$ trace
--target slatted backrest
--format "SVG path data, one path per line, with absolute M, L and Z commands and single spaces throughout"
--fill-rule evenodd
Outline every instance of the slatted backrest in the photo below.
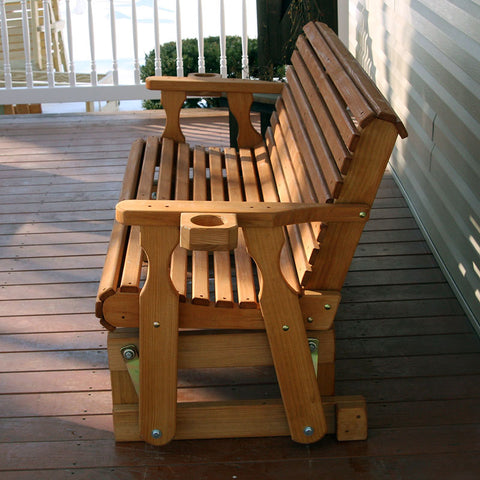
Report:
M 299 37 L 287 73 L 287 83 L 276 105 L 276 112 L 272 115 L 271 127 L 266 137 L 281 201 L 302 202 L 313 202 L 372 201 L 390 154 L 380 153 L 381 159 L 370 164 L 356 158 L 363 157 L 365 148 L 376 148 L 375 139 L 371 147 L 361 147 L 363 137 L 376 127 L 379 120 L 393 124 L 394 135 L 406 136 L 406 131 L 393 110 L 368 76 L 334 33 L 324 24 L 310 22 L 304 29 L 304 34 Z M 291 246 L 301 284 L 322 288 L 315 279 L 318 275 L 315 270 L 323 267 L 318 265 L 327 239 L 325 225 L 315 224 L 299 226 L 288 231 Z M 366 179 L 364 185 L 349 176 Z M 353 195 L 356 199 L 352 200 L 352 189 L 358 190 Z

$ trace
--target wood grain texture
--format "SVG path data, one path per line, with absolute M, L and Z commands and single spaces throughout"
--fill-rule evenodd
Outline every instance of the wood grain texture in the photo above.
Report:
M 179 295 L 170 280 L 169 268 L 172 251 L 178 243 L 178 227 L 167 227 L 159 229 L 155 227 L 142 227 L 141 235 L 142 245 L 148 258 L 149 266 L 147 281 L 140 295 L 140 314 L 139 318 L 140 344 L 140 408 L 139 419 L 141 436 L 149 443 L 160 445 L 167 443 L 175 436 L 176 414 L 178 312 Z M 153 430 L 160 430 L 160 439 L 153 436 Z M 162 238 L 162 242 L 158 243 L 158 238 Z
M 209 260 L 207 251 L 192 251 L 192 303 L 203 304 L 210 304 L 209 293 Z M 206 151 L 202 148 L 198 147 L 193 150 L 193 193 L 192 197 L 194 201 L 203 201 L 207 200 Z
M 165 129 L 161 137 L 169 138 L 177 142 L 185 142 L 185 137 L 182 132 L 180 125 L 180 111 L 186 98 L 185 92 L 177 91 L 167 91 L 162 93 L 162 104 L 166 112 L 167 118 Z
M 292 438 L 299 443 L 310 443 L 323 437 L 327 429 L 322 405 L 303 322 L 297 294 L 292 291 L 282 276 L 279 263 L 284 240 L 283 230 L 277 227 L 273 229 L 257 228 L 248 228 L 244 230 L 248 251 L 255 261 L 261 275 L 261 287 L 259 300 L 272 355 Z M 307 435 L 306 427 L 310 427 Z M 300 397 L 297 392 L 303 392 Z
M 252 148 L 263 143 L 263 137 L 256 131 L 252 125 L 250 117 L 250 111 L 253 100 L 253 95 L 250 93 L 242 93 L 230 92 L 227 96 L 229 109 L 237 121 L 238 127 L 238 134 L 237 141 L 239 148 Z
M 182 78 L 163 76 L 161 77 L 147 77 L 146 84 L 147 89 L 177 92 L 199 93 L 203 92 L 218 93 L 228 92 L 251 93 L 280 93 L 284 85 L 279 82 L 256 81 L 239 79 L 226 79 L 218 77 L 186 77 Z
M 198 201 L 194 203 L 187 201 L 132 201 L 126 200 L 118 204 L 116 208 L 117 220 L 128 225 L 154 225 L 158 226 L 179 225 L 180 213 L 194 213 L 209 214 L 236 213 L 239 226 L 244 227 L 255 227 L 260 226 L 271 227 L 315 221 L 323 221 L 327 223 L 336 220 L 342 222 L 363 224 L 368 217 L 369 209 L 367 205 L 358 203 L 342 204 L 309 204 L 231 201 L 227 202 Z M 367 215 L 359 215 L 363 211 Z
M 143 258 L 143 253 L 140 241 L 140 229 L 137 225 L 130 228 L 129 239 L 123 262 L 122 275 L 119 287 L 120 291 L 130 292 L 138 292 Z M 136 195 L 136 199 L 141 200 L 147 200 L 151 199 L 152 187 L 152 180 L 157 163 L 160 146 L 157 137 L 148 137 L 146 143 L 139 181 Z M 133 183 L 136 178 L 132 178 Z
M 102 302 L 116 290 L 121 268 L 121 253 L 124 249 L 128 231 L 126 227 L 115 222 L 112 231 L 109 246 L 105 260 L 102 276 L 99 285 L 98 290 L 97 315 L 101 316 Z M 132 145 L 130 151 L 119 201 L 134 198 L 136 186 L 138 179 L 142 156 L 145 146 L 144 140 L 136 140 Z
M 227 311 L 214 305 L 203 305 L 201 309 L 196 307 L 188 300 L 180 304 L 180 328 L 205 329 L 219 328 L 245 330 L 260 330 L 264 329 L 263 319 L 257 305 L 253 308 L 246 308 L 238 303 L 222 305 L 230 310 Z M 304 295 L 299 299 L 306 328 L 310 330 L 325 330 L 331 328 L 335 313 L 338 306 L 339 296 L 336 292 L 316 292 L 313 296 L 307 290 Z M 104 304 L 104 317 L 112 325 L 118 327 L 138 327 L 139 317 L 139 303 L 137 294 L 117 292 L 112 298 L 108 298 Z M 331 309 L 325 309 L 325 304 L 331 305 Z
M 233 308 L 234 302 L 232 279 L 232 269 L 231 265 L 230 252 L 217 252 L 213 253 L 213 262 L 215 285 L 215 304 L 220 307 L 225 306 Z M 226 194 L 222 166 L 222 153 L 220 148 L 209 148 L 210 193 L 210 197 L 212 201 L 220 201 L 226 199 Z

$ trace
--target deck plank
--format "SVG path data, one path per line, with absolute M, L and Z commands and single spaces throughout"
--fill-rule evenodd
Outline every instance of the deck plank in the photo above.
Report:
M 330 436 L 309 447 L 295 445 L 287 438 L 239 439 L 173 442 L 160 450 L 140 443 L 114 444 L 112 429 L 110 387 L 104 331 L 94 316 L 95 288 L 102 266 L 131 140 L 161 133 L 164 123 L 163 113 L 147 112 L 125 114 L 20 116 L 0 119 L 0 389 L 0 477 L 5 480 L 79 478 L 83 479 L 190 478 L 193 468 L 197 476 L 214 480 L 218 478 L 339 479 L 479 478 L 480 472 L 480 343 L 439 268 L 390 173 L 386 173 L 347 278 L 336 322 L 337 393 L 365 393 L 369 404 L 369 438 L 366 442 L 338 443 Z M 189 399 L 203 380 L 202 395 L 232 395 L 233 389 L 245 391 L 241 395 L 275 394 L 272 368 L 206 371 L 180 375 L 180 398 Z M 202 118 L 195 112 L 184 123 L 184 130 L 191 145 L 228 145 L 228 131 L 225 113 L 209 117 L 208 128 L 201 133 Z M 221 385 L 213 391 L 208 385 Z

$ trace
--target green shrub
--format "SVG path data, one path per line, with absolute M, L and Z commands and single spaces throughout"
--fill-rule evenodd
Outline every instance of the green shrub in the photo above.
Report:
M 229 78 L 242 78 L 242 51 L 241 36 L 227 36 L 226 42 L 227 69 Z M 220 53 L 219 36 L 204 38 L 205 73 L 218 73 L 220 69 L 219 62 Z M 183 39 L 182 46 L 183 67 L 185 75 L 198 71 L 198 46 L 197 39 Z M 169 76 L 176 76 L 176 43 L 172 41 L 163 44 L 160 48 L 160 54 L 162 70 L 162 75 Z M 249 72 L 252 78 L 258 77 L 257 39 L 248 39 Z M 140 67 L 141 77 L 143 81 L 149 76 L 155 75 L 155 51 L 145 55 L 145 64 Z M 155 109 L 162 108 L 159 100 L 145 100 L 142 105 L 146 109 Z M 185 107 L 197 107 L 197 99 L 189 99 L 186 103 Z M 217 106 L 218 99 L 207 99 L 209 106 Z

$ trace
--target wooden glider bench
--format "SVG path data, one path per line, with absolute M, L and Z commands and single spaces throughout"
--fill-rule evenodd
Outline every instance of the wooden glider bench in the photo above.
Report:
M 117 441 L 143 440 L 156 446 L 177 439 L 290 435 L 295 442 L 311 443 L 334 431 L 340 441 L 367 438 L 366 405 L 362 396 L 334 397 L 334 334 L 332 325 L 340 299 L 340 291 L 398 134 L 406 136 L 404 127 L 376 87 L 332 31 L 320 22 L 307 24 L 287 69 L 287 84 L 197 76 L 184 78 L 158 77 L 147 78 L 147 88 L 161 90 L 168 120 L 162 137 L 136 140 L 132 146 L 97 300 L 96 314 L 110 331 L 108 348 L 112 382 L 115 436 Z M 186 96 L 214 95 L 227 94 L 230 109 L 239 124 L 238 149 L 189 147 L 179 127 L 179 113 Z M 235 371 L 262 372 L 273 365 L 281 398 L 271 398 L 273 386 L 256 398 L 221 385 L 215 388 L 216 376 L 231 378 Z M 249 112 L 253 92 L 280 94 L 264 141 L 251 125 Z M 200 377 L 207 380 L 208 386 L 194 390 Z M 178 379 L 191 388 L 177 388 Z M 205 369 L 203 377 L 190 372 Z

